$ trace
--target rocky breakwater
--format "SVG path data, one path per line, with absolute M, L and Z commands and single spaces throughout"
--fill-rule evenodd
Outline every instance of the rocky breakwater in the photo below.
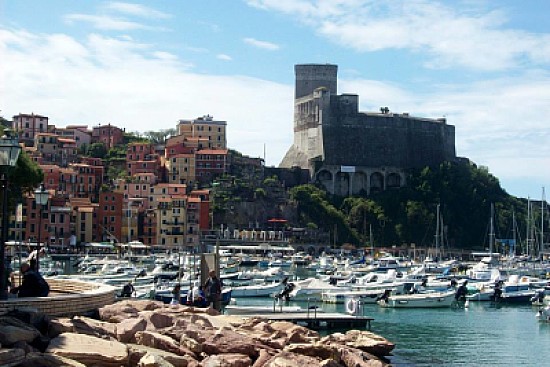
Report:
M 224 316 L 211 309 L 199 309 L 183 306 L 170 306 L 154 301 L 122 301 L 99 309 L 99 318 L 82 317 L 45 319 L 36 315 L 21 313 L 0 317 L 0 366 L 41 367 L 67 366 L 182 367 L 248 367 L 302 367 L 309 366 L 339 367 L 388 366 L 383 357 L 389 355 L 395 345 L 381 337 L 369 332 L 356 330 L 320 337 L 317 332 L 286 322 L 271 322 L 261 318 L 243 319 L 233 316 Z

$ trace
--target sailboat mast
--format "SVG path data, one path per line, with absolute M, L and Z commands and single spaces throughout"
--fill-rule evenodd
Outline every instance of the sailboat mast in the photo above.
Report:
M 516 251 L 516 225 L 515 212 L 513 209 L 512 213 L 512 217 L 513 233 L 513 242 L 514 250 L 513 254 L 511 253 L 510 255 L 515 255 Z
M 439 250 L 439 245 L 440 225 L 440 204 L 437 204 L 436 211 L 436 224 L 435 243 L 435 255 L 436 259 L 438 258 Z
M 542 191 L 541 210 L 541 237 L 539 249 L 539 255 L 542 262 L 542 258 L 544 250 L 544 221 L 545 201 L 545 189 L 546 188 L 542 187 Z
M 369 238 L 371 250 L 371 254 L 374 258 L 374 243 L 373 239 L 372 224 L 369 224 Z
M 531 206 L 530 199 L 528 196 L 527 207 L 527 211 L 526 230 L 526 254 L 528 257 L 530 253 L 529 249 L 530 245 L 530 235 L 531 231 L 530 227 L 531 225 L 530 221 L 531 217 L 531 212 L 530 214 Z
M 491 203 L 491 210 L 490 225 L 489 244 L 489 248 L 490 256 L 492 256 L 495 237 L 494 228 L 494 205 L 495 204 Z

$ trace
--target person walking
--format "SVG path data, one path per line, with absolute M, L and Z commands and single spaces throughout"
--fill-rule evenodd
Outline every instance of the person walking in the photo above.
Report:
M 209 277 L 205 283 L 204 287 L 208 302 L 208 305 L 212 307 L 218 311 L 221 311 L 221 297 L 222 289 L 223 285 L 221 281 L 217 276 L 216 271 L 212 270 L 209 274 Z

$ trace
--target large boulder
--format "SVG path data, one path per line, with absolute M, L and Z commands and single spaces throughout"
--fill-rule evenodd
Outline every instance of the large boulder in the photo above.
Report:
M 133 317 L 137 317 L 139 312 L 145 311 L 149 311 L 165 307 L 163 303 L 158 301 L 144 300 L 124 300 L 99 308 L 99 315 L 101 320 L 111 322 L 119 322 L 127 318 Z
M 109 323 L 85 317 L 80 316 L 76 316 L 72 319 L 73 329 L 75 333 L 84 334 L 100 337 L 115 338 L 117 337 L 117 325 L 113 323 Z
M 0 344 L 7 346 L 11 346 L 17 342 L 21 341 L 29 343 L 33 341 L 36 338 L 41 335 L 39 331 L 35 328 L 25 323 L 14 317 L 4 316 L 0 318 Z
M 58 318 L 53 318 L 49 319 L 47 329 L 47 335 L 52 338 L 56 337 L 61 334 L 67 332 L 74 332 L 74 326 L 71 318 L 62 317 Z
M 106 340 L 88 335 L 71 333 L 64 333 L 53 339 L 46 351 L 48 353 L 65 357 L 72 359 L 87 365 L 95 366 L 116 367 L 128 365 L 128 353 L 126 345 L 114 340 Z
M 136 366 L 144 355 L 149 354 L 157 355 L 161 357 L 165 360 L 170 363 L 175 367 L 197 367 L 200 363 L 189 355 L 181 356 L 170 352 L 158 349 L 136 344 L 128 344 L 129 362 L 129 366 Z
M 388 365 L 375 357 L 357 349 L 343 347 L 339 350 L 341 351 L 340 358 L 341 362 L 347 367 L 387 367 Z
M 137 365 L 137 367 L 174 367 L 171 363 L 167 362 L 164 358 L 160 356 L 155 354 L 151 354 L 147 353 L 147 354 L 143 356 L 140 360 Z
M 147 321 L 146 330 L 150 330 L 154 331 L 172 326 L 177 319 L 177 315 L 162 311 L 165 309 L 158 309 L 153 311 L 145 311 L 139 312 L 139 317 Z
M 252 367 L 252 361 L 249 356 L 241 354 L 220 354 L 216 355 L 209 356 L 202 361 L 200 365 L 202 367 Z
M 340 352 L 336 346 L 319 344 L 290 344 L 284 348 L 284 351 L 292 352 L 292 353 L 304 355 L 312 357 L 318 357 L 322 360 L 332 359 L 332 360 L 340 361 Z
M 205 330 L 201 332 L 196 340 L 200 343 L 202 343 L 202 351 L 208 355 L 212 355 L 226 353 L 235 353 L 247 355 L 253 359 L 257 358 L 261 349 L 274 349 L 246 335 L 239 334 L 233 330 L 226 328 L 222 328 L 217 331 L 209 330 Z M 193 338 L 192 334 L 186 334 L 189 336 Z
M 116 338 L 121 342 L 126 343 L 131 342 L 135 342 L 135 337 L 136 333 L 140 331 L 144 331 L 147 325 L 147 321 L 142 318 L 131 318 L 120 321 L 116 326 Z
M 296 325 L 292 323 L 284 321 L 270 323 L 269 326 L 275 331 L 284 332 L 287 336 L 288 342 L 293 343 L 306 343 L 313 342 L 319 340 L 319 333 L 302 326 Z
M 368 331 L 350 330 L 344 334 L 340 333 L 335 333 L 327 336 L 321 339 L 321 343 L 326 344 L 341 344 L 352 348 L 356 348 L 374 355 L 381 357 L 390 355 L 391 351 L 395 348 L 395 344 L 378 335 Z
M 321 362 L 320 358 L 311 357 L 285 351 L 282 351 L 272 357 L 263 364 L 260 365 L 255 363 L 253 367 L 314 367 L 319 367 Z
M 24 361 L 25 357 L 25 351 L 21 349 L 12 349 L 0 348 L 0 366 L 5 367 L 10 367 L 15 366 Z
M 24 361 L 16 367 L 86 367 L 86 365 L 71 359 L 60 356 L 50 354 L 38 353 L 28 353 Z
M 177 342 L 173 339 L 168 336 L 159 333 L 148 331 L 141 331 L 136 334 L 136 340 L 137 344 L 148 346 L 153 348 L 160 349 L 174 353 L 180 355 L 188 355 L 194 358 L 197 356 L 190 350 L 184 346 L 182 346 Z

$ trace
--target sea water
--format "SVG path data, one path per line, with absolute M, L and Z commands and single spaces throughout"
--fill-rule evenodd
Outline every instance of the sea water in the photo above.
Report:
M 530 306 L 514 306 L 496 305 L 490 302 L 470 302 L 469 308 L 457 307 L 449 308 L 405 309 L 382 308 L 375 304 L 364 305 L 363 314 L 374 318 L 371 324 L 371 331 L 397 344 L 390 360 L 393 366 L 405 367 L 450 366 L 550 366 L 550 324 L 538 321 L 535 316 L 537 308 Z M 256 305 L 273 306 L 273 299 L 265 298 L 239 298 L 236 305 Z M 324 304 L 318 304 L 325 312 L 345 312 L 344 305 Z M 292 302 L 288 305 L 307 307 L 307 302 Z

